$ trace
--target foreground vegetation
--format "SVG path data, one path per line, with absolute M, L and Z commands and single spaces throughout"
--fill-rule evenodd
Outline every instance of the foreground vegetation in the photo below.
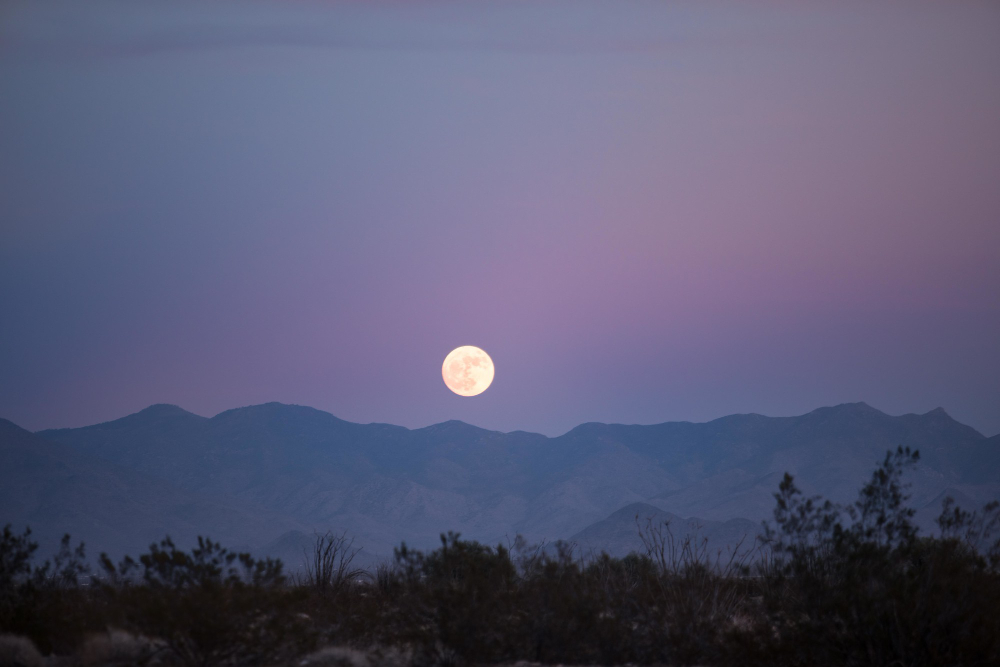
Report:
M 438 549 L 426 553 L 400 546 L 392 563 L 369 573 L 351 568 L 352 548 L 344 536 L 320 535 L 304 575 L 285 576 L 280 562 L 233 553 L 205 538 L 187 553 L 166 539 L 138 558 L 114 563 L 103 555 L 98 573 L 87 570 L 82 545 L 73 550 L 68 535 L 54 559 L 33 566 L 35 543 L 7 527 L 0 538 L 0 665 L 42 665 L 38 651 L 51 656 L 50 664 L 188 665 L 453 665 L 514 663 L 714 665 L 1000 665 L 1000 509 L 996 502 L 970 514 L 945 501 L 937 537 L 919 537 L 907 504 L 902 474 L 918 454 L 902 448 L 887 455 L 850 507 L 803 496 L 787 474 L 778 489 L 774 519 L 762 544 L 726 555 L 708 553 L 695 538 L 675 538 L 667 524 L 639 526 L 647 552 L 624 557 L 575 558 L 569 546 L 530 547 L 519 539 L 513 545 L 490 547 L 448 534 Z

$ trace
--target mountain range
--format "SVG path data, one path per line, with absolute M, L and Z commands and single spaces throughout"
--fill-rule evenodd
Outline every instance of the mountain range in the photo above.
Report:
M 30 432 L 0 419 L 0 524 L 30 525 L 44 546 L 52 546 L 65 531 L 87 542 L 91 552 L 137 553 L 168 533 L 182 545 L 202 533 L 233 547 L 296 560 L 315 531 L 347 531 L 369 560 L 389 556 L 398 543 L 431 548 L 445 530 L 494 544 L 522 534 L 530 541 L 570 539 L 584 549 L 622 554 L 639 547 L 636 517 L 649 517 L 687 531 L 697 528 L 715 547 L 733 543 L 770 517 L 780 476 L 790 471 L 805 492 L 849 502 L 888 450 L 902 444 L 921 450 L 921 462 L 907 477 L 920 524 L 929 530 L 946 494 L 968 509 L 1000 496 L 1000 436 L 986 437 L 938 409 L 921 415 L 890 416 L 861 402 L 821 408 L 801 416 L 776 418 L 752 414 L 733 415 L 705 423 L 671 422 L 649 426 L 587 423 L 555 438 L 521 431 L 502 434 L 454 420 L 414 430 L 387 424 L 356 424 L 308 407 L 271 403 L 226 411 L 207 419 L 172 405 L 156 405 L 117 420 L 87 427 Z

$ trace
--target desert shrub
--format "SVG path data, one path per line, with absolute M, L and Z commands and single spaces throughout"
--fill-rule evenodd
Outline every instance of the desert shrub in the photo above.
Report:
M 360 550 L 353 548 L 353 539 L 348 537 L 346 533 L 335 534 L 331 531 L 322 534 L 316 533 L 312 550 L 305 553 L 305 573 L 302 584 L 315 590 L 318 594 L 335 596 L 341 592 L 359 577 L 366 573 L 363 569 L 352 567 L 352 562 Z
M 541 663 L 598 664 L 632 663 L 653 664 L 690 664 L 707 661 L 720 653 L 720 635 L 731 622 L 728 615 L 746 601 L 746 585 L 733 574 L 694 560 L 665 571 L 651 556 L 635 554 L 617 559 L 604 554 L 588 559 L 576 558 L 569 544 L 557 543 L 548 548 L 535 548 L 515 541 L 514 553 L 502 546 L 493 548 L 450 535 L 442 536 L 442 547 L 428 554 L 402 547 L 397 552 L 397 575 L 403 588 L 383 625 L 396 630 L 381 639 L 413 646 L 416 664 L 473 664 L 528 660 Z
M 80 587 L 89 572 L 85 559 L 85 549 L 82 543 L 73 548 L 69 534 L 63 537 L 55 555 L 39 565 L 33 565 L 32 560 L 38 544 L 30 539 L 30 528 L 18 535 L 11 531 L 9 524 L 0 535 L 0 631 L 27 636 L 44 653 L 72 651 L 87 633 L 99 628 L 100 619 L 80 602 L 87 593 Z
M 0 631 L 10 630 L 15 611 L 22 605 L 22 600 L 27 592 L 26 585 L 29 580 L 32 569 L 31 562 L 34 553 L 38 547 L 37 543 L 30 539 L 31 532 L 30 528 L 26 528 L 23 534 L 16 534 L 8 523 L 0 534 Z
M 9 634 L 1 634 L 0 639 L 0 667 L 42 667 L 46 664 L 40 652 L 28 638 Z
M 645 527 L 639 527 L 639 535 L 645 547 L 647 558 L 657 575 L 645 587 L 649 592 L 648 603 L 651 609 L 660 611 L 660 617 L 646 621 L 660 632 L 645 642 L 655 649 L 641 656 L 646 661 L 663 660 L 680 664 L 720 660 L 724 636 L 736 618 L 745 617 L 750 613 L 752 587 L 744 577 L 747 563 L 758 557 L 760 550 L 756 540 L 745 546 L 743 540 L 724 551 L 709 552 L 707 540 L 695 534 L 675 535 L 668 521 L 657 523 L 648 520 Z
M 357 649 L 346 647 L 328 647 L 307 656 L 301 660 L 298 664 L 319 667 L 369 667 L 371 663 L 368 654 Z
M 571 545 L 556 542 L 553 549 L 537 551 L 524 565 L 521 575 L 516 617 L 519 623 L 515 647 L 517 653 L 530 660 L 540 662 L 594 662 L 589 657 L 607 650 L 607 633 L 620 619 L 612 613 L 604 614 L 608 581 L 597 578 L 597 568 L 586 577 L 582 562 L 573 557 Z
M 389 598 L 399 593 L 400 583 L 393 566 L 387 563 L 378 563 L 371 575 L 371 580 L 374 585 L 375 593 L 382 598 Z
M 405 543 L 395 551 L 396 571 L 400 586 L 397 605 L 388 614 L 389 638 L 413 646 L 415 650 L 415 664 L 445 664 L 453 662 L 488 662 L 505 658 L 504 635 L 514 608 L 514 581 L 516 573 L 508 551 L 501 546 L 491 548 L 476 542 L 462 541 L 456 533 L 441 536 L 442 547 L 432 552 L 425 553 L 407 548 Z
M 966 511 L 956 506 L 952 498 L 948 497 L 943 500 L 942 512 L 937 520 L 941 533 L 942 539 L 957 541 L 969 552 L 980 554 L 985 560 L 986 567 L 993 573 L 1000 573 L 1000 502 L 993 501 L 985 505 L 982 510 Z
M 1000 622 L 992 610 L 1000 596 L 1000 580 L 987 559 L 967 543 L 953 536 L 921 538 L 912 522 L 913 510 L 908 507 L 903 472 L 918 461 L 919 453 L 902 448 L 889 453 L 861 490 L 855 504 L 843 507 L 818 498 L 804 498 L 787 473 L 776 495 L 775 524 L 769 527 L 768 539 L 777 559 L 770 570 L 763 573 L 766 614 L 753 643 L 761 662 L 785 661 L 793 664 L 886 665 L 995 664 L 1000 657 Z M 958 532 L 971 517 L 952 512 L 941 520 Z
M 31 532 L 30 527 L 25 529 L 24 534 L 18 535 L 13 531 L 11 525 L 7 524 L 0 535 L 0 591 L 5 597 L 0 600 L 8 600 L 16 585 L 22 582 L 31 572 L 31 561 L 34 553 L 38 547 L 37 543 L 30 539 Z
M 412 656 L 407 652 L 392 648 L 372 647 L 365 651 L 347 647 L 326 647 L 312 654 L 306 656 L 296 663 L 296 667 L 406 667 L 411 664 Z
M 136 561 L 126 558 L 116 566 L 102 554 L 102 564 L 109 582 L 103 587 L 117 613 L 116 623 L 127 630 L 162 640 L 166 649 L 182 664 L 194 666 L 263 664 L 307 649 L 312 643 L 311 629 L 305 619 L 295 614 L 294 598 L 284 586 L 285 582 L 280 561 L 256 560 L 246 553 L 234 553 L 207 539 L 199 537 L 197 546 L 188 553 L 178 549 L 168 537 Z M 139 571 L 139 582 L 130 582 L 127 577 Z
M 75 654 L 78 667 L 130 667 L 148 665 L 164 654 L 164 642 L 136 635 L 110 627 L 107 631 L 89 636 Z

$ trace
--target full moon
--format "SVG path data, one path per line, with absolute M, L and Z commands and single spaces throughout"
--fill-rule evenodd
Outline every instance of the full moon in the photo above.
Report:
M 462 346 L 451 351 L 445 358 L 442 369 L 442 373 L 445 384 L 450 390 L 459 395 L 468 397 L 478 395 L 487 389 L 493 381 L 494 375 L 494 366 L 492 360 L 486 352 L 476 346 Z

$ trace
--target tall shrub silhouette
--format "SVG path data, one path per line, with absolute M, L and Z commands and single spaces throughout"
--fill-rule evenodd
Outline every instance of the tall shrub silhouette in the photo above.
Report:
M 767 613 L 762 624 L 774 630 L 769 634 L 758 626 L 760 656 L 770 662 L 779 656 L 792 663 L 856 665 L 890 665 L 988 664 L 1000 656 L 1000 624 L 992 610 L 1000 596 L 996 566 L 956 537 L 920 538 L 912 521 L 914 510 L 908 507 L 903 472 L 917 462 L 920 454 L 905 447 L 888 453 L 852 505 L 842 506 L 817 498 L 804 498 L 790 475 L 786 474 L 776 495 L 775 521 L 767 534 L 776 559 L 773 568 L 765 574 Z M 954 517 L 955 529 L 968 523 L 969 516 Z
M 46 652 L 71 650 L 84 634 L 94 628 L 95 617 L 89 613 L 83 601 L 86 593 L 80 589 L 80 583 L 89 574 L 83 542 L 72 548 L 70 535 L 64 535 L 55 556 L 39 565 L 33 565 L 32 561 L 38 545 L 31 537 L 31 530 L 27 527 L 22 534 L 16 534 L 8 523 L 0 534 L 0 631 L 29 636 L 39 648 Z
M 509 627 L 514 606 L 515 570 L 508 551 L 500 545 L 495 549 L 475 542 L 461 541 L 455 532 L 441 536 L 442 547 L 429 553 L 408 549 L 405 544 L 395 551 L 397 574 L 402 584 L 398 606 L 393 613 L 392 625 L 399 629 L 396 639 L 415 646 L 415 662 L 423 664 L 442 664 L 451 662 L 494 661 L 505 657 L 503 630 Z
M 305 567 L 304 584 L 314 589 L 317 593 L 325 595 L 337 595 L 355 579 L 364 574 L 364 570 L 352 566 L 354 559 L 361 550 L 353 548 L 353 540 L 344 533 L 336 534 L 331 531 L 324 533 L 315 533 L 312 551 L 305 551 Z
M 270 559 L 256 560 L 246 553 L 233 553 L 207 538 L 199 537 L 197 546 L 188 553 L 178 549 L 168 537 L 135 561 L 127 557 L 116 566 L 103 553 L 101 562 L 108 582 L 104 587 L 118 613 L 116 622 L 131 631 L 161 639 L 175 659 L 188 666 L 237 665 L 263 664 L 301 651 L 310 641 L 309 629 L 293 611 L 280 561 Z

